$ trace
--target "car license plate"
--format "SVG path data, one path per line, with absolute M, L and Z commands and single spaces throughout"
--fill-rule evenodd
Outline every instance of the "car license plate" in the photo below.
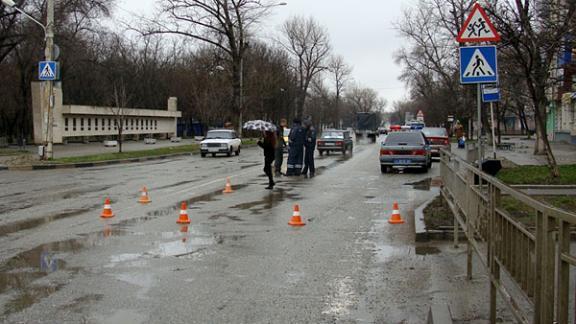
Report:
M 326 146 L 333 146 L 336 144 L 334 143 L 325 143 Z
M 219 152 L 219 148 L 209 148 L 209 152 Z
M 395 161 L 394 159 L 394 164 L 401 164 L 399 165 L 407 164 L 411 164 L 411 160 L 407 159 L 396 159 Z

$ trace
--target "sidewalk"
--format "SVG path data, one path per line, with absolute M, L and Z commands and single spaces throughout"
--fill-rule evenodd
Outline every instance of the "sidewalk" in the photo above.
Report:
M 496 157 L 499 159 L 503 158 L 517 165 L 547 165 L 546 156 L 542 155 L 536 156 L 533 153 L 535 143 L 535 139 L 528 139 L 525 137 L 514 137 L 502 136 L 502 143 L 513 143 L 515 148 L 512 150 L 496 150 Z M 552 150 L 557 162 L 559 165 L 576 164 L 576 145 L 572 145 L 568 144 L 551 142 Z M 463 158 L 466 158 L 466 149 L 458 149 L 456 144 L 452 144 L 452 152 Z M 485 148 L 485 157 L 492 157 L 493 155 L 492 145 L 491 144 Z
M 118 152 L 118 147 L 106 147 L 100 142 L 92 142 L 87 144 L 81 143 L 71 143 L 64 145 L 54 145 L 54 158 L 58 158 L 93 155 L 107 153 L 114 153 Z M 170 142 L 170 140 L 157 140 L 156 144 L 146 144 L 142 141 L 127 141 L 123 143 L 122 148 L 123 152 L 156 149 L 154 148 L 170 147 L 200 143 L 192 139 L 182 139 L 181 142 Z M 29 153 L 14 155 L 0 156 L 0 169 L 10 166 L 16 165 L 31 164 L 40 160 L 37 154 L 38 146 L 32 146 L 30 145 L 25 148 Z

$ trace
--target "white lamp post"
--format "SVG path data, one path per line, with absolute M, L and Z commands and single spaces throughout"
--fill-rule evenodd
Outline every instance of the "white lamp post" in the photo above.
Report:
M 16 3 L 12 0 L 2 0 L 2 3 L 7 6 L 12 8 L 37 24 L 43 29 L 45 36 L 45 61 L 53 61 L 53 51 L 54 45 L 53 41 L 54 35 L 53 29 L 54 25 L 54 0 L 47 0 L 47 20 L 46 25 L 44 25 L 34 18 L 16 6 Z M 53 107 L 54 103 L 53 94 L 53 81 L 47 81 L 47 86 L 45 87 L 47 102 L 47 113 L 44 119 L 46 126 L 45 137 L 45 147 L 42 158 L 45 159 L 49 159 L 53 157 Z

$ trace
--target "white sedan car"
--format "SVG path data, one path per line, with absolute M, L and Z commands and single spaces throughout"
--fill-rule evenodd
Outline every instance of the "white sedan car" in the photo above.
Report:
M 234 153 L 239 156 L 241 148 L 241 139 L 239 138 L 234 130 L 224 129 L 218 129 L 216 130 L 210 130 L 207 134 L 203 141 L 201 141 L 201 156 L 205 157 L 207 153 L 211 153 L 213 157 L 218 153 L 222 153 L 230 156 Z

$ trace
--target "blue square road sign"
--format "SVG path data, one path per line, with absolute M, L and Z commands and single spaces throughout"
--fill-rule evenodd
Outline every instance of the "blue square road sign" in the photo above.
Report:
M 497 51 L 495 46 L 471 46 L 469 47 L 460 47 L 460 76 L 461 84 L 498 83 Z
M 57 80 L 58 78 L 58 65 L 56 61 L 40 61 L 38 66 L 39 70 L 38 69 L 39 77 L 38 75 L 39 80 L 44 81 L 50 81 Z

